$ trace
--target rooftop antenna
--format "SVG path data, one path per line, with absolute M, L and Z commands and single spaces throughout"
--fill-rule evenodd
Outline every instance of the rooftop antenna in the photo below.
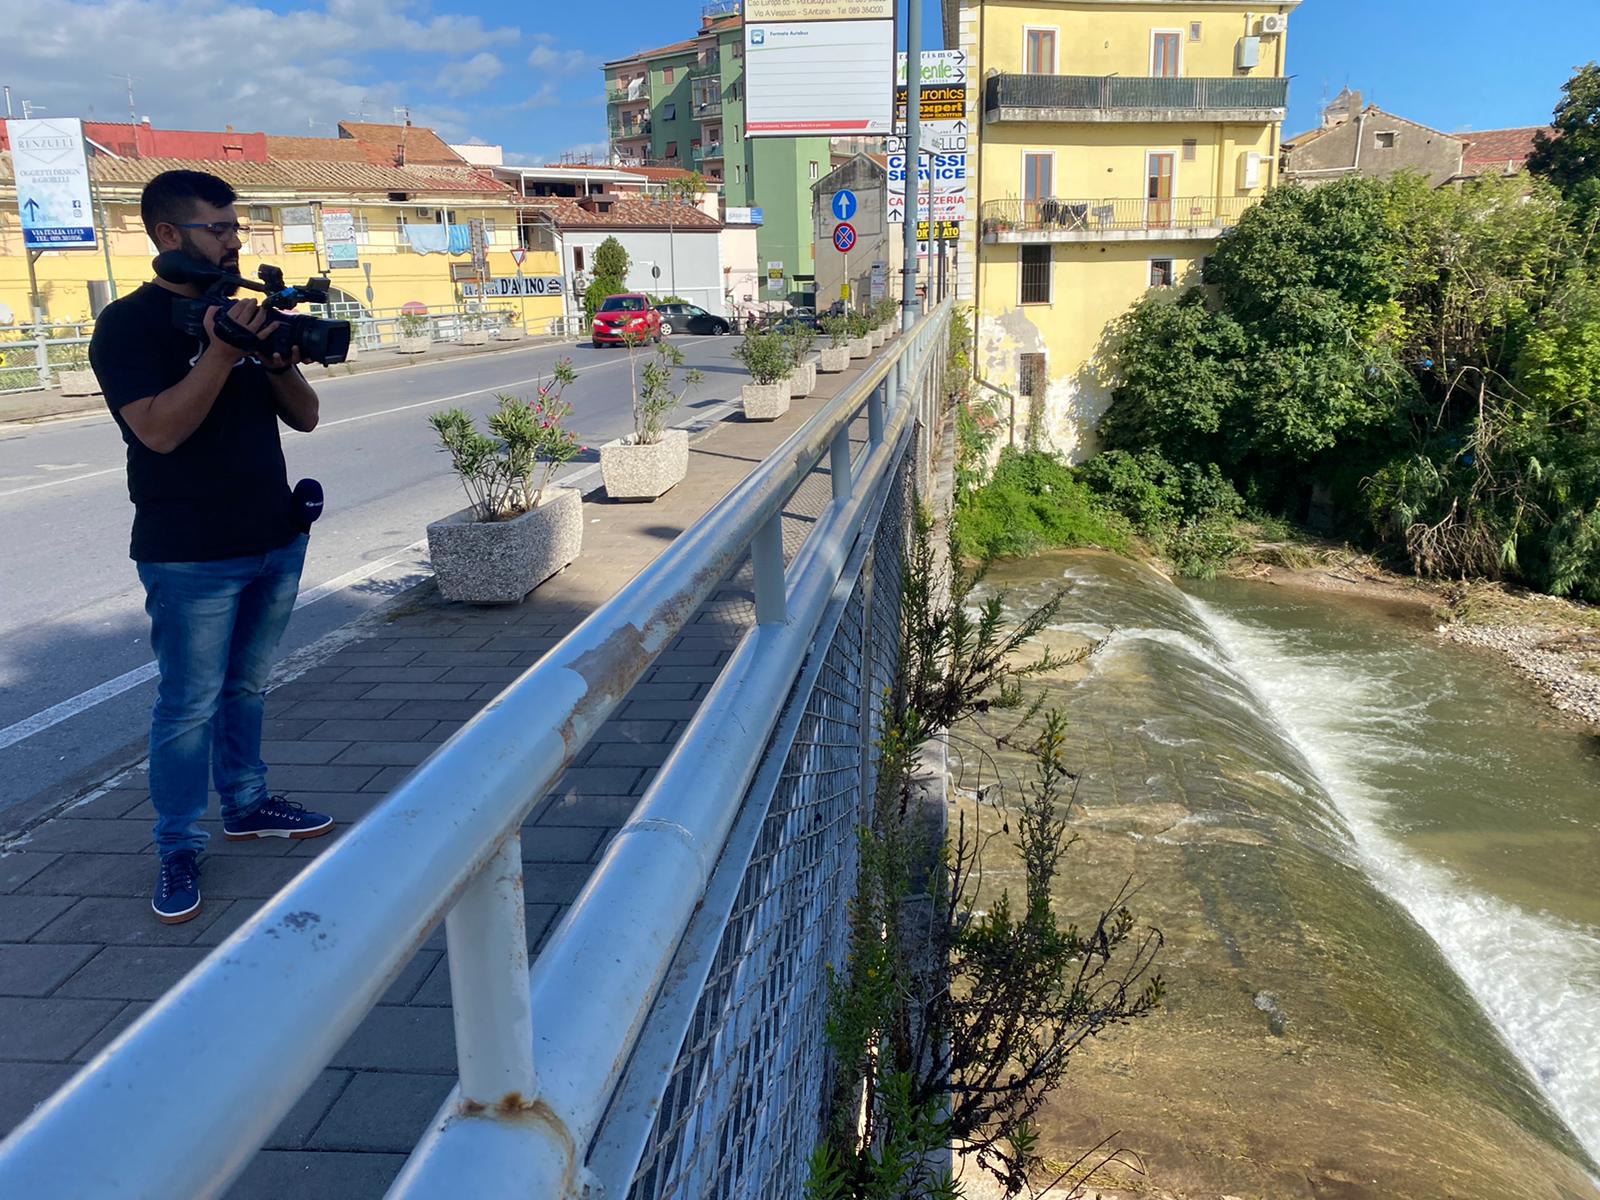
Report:
M 355 116 L 359 122 L 366 122 L 371 101 L 370 97 L 363 96 L 359 102 L 357 111 L 345 114 Z
M 23 117 L 23 119 L 31 119 L 34 112 L 46 110 L 46 106 L 36 104 L 26 99 L 20 101 Z
M 110 73 L 108 77 L 124 81 L 126 85 L 130 122 L 137 124 L 138 120 L 134 89 L 135 77 L 130 74 L 124 74 Z

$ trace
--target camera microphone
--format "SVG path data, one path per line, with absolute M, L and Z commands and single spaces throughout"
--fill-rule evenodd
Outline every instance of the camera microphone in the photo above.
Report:
M 324 490 L 319 481 L 309 478 L 301 479 L 294 487 L 292 495 L 291 518 L 296 527 L 303 533 L 308 533 L 312 524 L 321 516 L 324 504 Z

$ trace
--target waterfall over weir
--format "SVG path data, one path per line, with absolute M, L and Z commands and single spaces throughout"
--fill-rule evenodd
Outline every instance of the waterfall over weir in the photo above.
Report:
M 1161 968 L 1170 989 L 1165 1012 L 1106 1037 L 1083 1056 L 1041 1121 L 1051 1156 L 1067 1160 L 1107 1135 L 1144 1159 L 1154 1196 L 1600 1199 L 1593 1162 L 1600 1156 L 1600 899 L 1593 895 L 1600 850 L 1600 759 L 1487 664 L 1455 658 L 1423 633 L 1355 601 L 1292 595 L 1258 585 L 1218 584 L 1190 597 L 1145 567 L 1106 555 L 1075 552 L 1006 565 L 990 576 L 1018 613 L 1065 583 L 1070 591 L 1051 640 L 1106 639 L 1089 662 L 1039 682 L 1070 721 L 1068 756 L 1082 778 L 1059 904 L 1075 920 L 1131 876 L 1140 889 L 1130 908 L 1167 937 Z

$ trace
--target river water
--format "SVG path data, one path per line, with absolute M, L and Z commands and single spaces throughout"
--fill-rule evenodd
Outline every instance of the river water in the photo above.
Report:
M 1073 917 L 1133 876 L 1136 915 L 1163 929 L 1170 1000 L 1162 1014 L 1104 1039 L 1078 1062 L 1068 1090 L 1050 1104 L 1047 1142 L 1064 1162 L 1109 1134 L 1144 1162 L 1143 1195 L 1258 1197 L 1600 1197 L 1594 1161 L 1600 1158 L 1600 740 L 1566 726 L 1497 663 L 1439 643 L 1420 614 L 1337 596 L 1227 580 L 1179 590 L 1144 566 L 1106 555 L 1076 551 L 1004 565 L 990 579 L 1018 612 L 1064 585 L 1069 597 L 1048 640 L 1062 647 L 1105 639 L 1088 663 L 1041 680 L 1049 703 L 1066 711 L 1081 778 L 1072 850 L 1058 903 Z M 1016 879 L 1000 861 L 985 886 Z M 1130 1182 L 1113 1169 L 1096 1183 Z

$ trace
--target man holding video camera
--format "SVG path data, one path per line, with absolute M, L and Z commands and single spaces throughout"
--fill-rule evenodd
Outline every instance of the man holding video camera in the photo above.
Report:
M 162 923 L 191 920 L 201 909 L 199 855 L 209 835 L 197 825 L 208 806 L 208 769 L 221 801 L 224 834 L 231 840 L 318 837 L 332 829 L 333 820 L 268 793 L 261 751 L 264 682 L 296 599 L 310 528 L 288 484 L 277 421 L 307 433 L 318 424 L 319 398 L 299 371 L 300 349 L 284 354 L 240 350 L 241 329 L 265 340 L 276 330 L 275 313 L 246 298 L 229 305 L 221 293 L 160 277 L 107 307 L 97 320 L 89 357 L 127 448 L 128 485 L 135 509 L 130 550 L 146 592 L 152 645 L 160 676 L 150 735 L 149 779 L 160 868 L 151 906 Z M 242 234 L 230 185 L 201 171 L 169 171 L 154 178 L 143 190 L 140 217 L 158 251 L 179 251 L 206 268 L 237 275 Z M 202 337 L 183 332 L 180 307 L 205 295 L 217 295 L 219 306 L 204 309 Z M 229 345 L 214 328 L 222 313 L 232 320 Z

